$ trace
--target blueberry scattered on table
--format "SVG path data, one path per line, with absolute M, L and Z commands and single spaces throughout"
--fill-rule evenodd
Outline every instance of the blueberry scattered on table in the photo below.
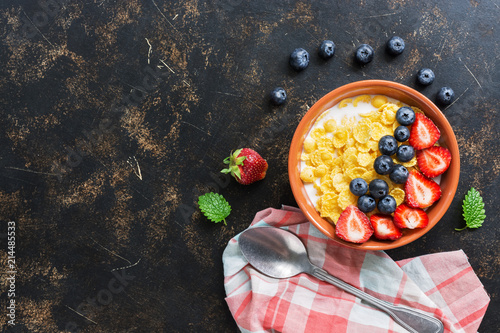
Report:
M 394 163 L 391 157 L 387 155 L 382 155 L 378 157 L 377 157 L 374 162 L 374 168 L 377 173 L 382 175 L 386 175 L 391 173 L 394 166 Z
M 318 52 L 318 55 L 325 60 L 326 60 L 334 56 L 335 52 L 335 44 L 333 41 L 329 40 L 324 40 L 320 45 Z
M 409 175 L 409 170 L 408 172 L 407 168 L 402 165 L 398 164 L 395 164 L 393 170 L 389 176 L 391 180 L 392 181 L 397 184 L 403 184 L 406 182 Z
M 410 136 L 410 131 L 406 126 L 400 125 L 402 126 L 398 126 L 394 131 L 394 136 L 396 140 L 400 142 L 404 142 L 408 140 Z
M 355 55 L 355 59 L 359 64 L 364 65 L 365 65 L 369 63 L 373 60 L 374 55 L 374 51 L 372 47 L 370 45 L 366 44 L 361 44 L 357 49 Z
M 365 194 L 368 190 L 368 185 L 364 179 L 360 178 L 355 178 L 350 182 L 349 186 L 350 190 L 353 194 L 357 196 L 361 196 Z
M 390 135 L 385 135 L 387 136 L 384 136 L 379 140 L 378 147 L 380 151 L 383 155 L 387 155 L 390 156 L 395 154 L 397 150 L 398 146 L 396 138 Z
M 286 92 L 283 87 L 276 87 L 271 93 L 271 102 L 275 105 L 281 105 L 284 103 L 285 103 L 287 97 Z
M 297 71 L 301 71 L 308 67 L 310 58 L 309 54 L 305 49 L 301 48 L 296 48 L 291 54 L 289 59 L 289 63 L 292 68 Z
M 455 95 L 453 90 L 451 88 L 447 87 L 442 87 L 437 94 L 436 98 L 436 102 L 439 104 L 443 105 L 447 105 L 451 104 L 452 100 L 453 100 Z
M 434 72 L 431 69 L 427 68 L 421 68 L 417 73 L 417 77 L 416 75 L 417 81 L 418 83 L 423 86 L 427 86 L 433 83 L 435 76 Z
M 377 204 L 377 207 L 379 211 L 383 214 L 389 214 L 393 213 L 396 209 L 397 204 L 395 198 L 390 195 L 386 195 L 379 199 L 379 200 Z
M 369 192 L 371 196 L 375 199 L 378 199 L 388 194 L 389 188 L 388 184 L 383 180 L 381 179 L 375 179 L 370 182 L 369 187 Z
M 396 120 L 397 120 L 399 124 L 406 126 L 412 125 L 414 123 L 415 119 L 415 112 L 409 107 L 403 107 L 399 108 L 396 114 Z
M 404 41 L 401 37 L 395 36 L 388 40 L 388 41 L 386 45 L 386 49 L 389 54 L 395 56 L 399 55 L 403 52 L 405 48 L 405 43 Z
M 396 154 L 396 158 L 401 162 L 407 162 L 411 160 L 415 155 L 415 153 L 414 148 L 410 145 L 400 145 L 397 150 Z

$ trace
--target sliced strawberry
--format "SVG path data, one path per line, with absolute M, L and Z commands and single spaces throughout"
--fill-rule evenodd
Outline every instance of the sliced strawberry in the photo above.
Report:
M 440 131 L 431 119 L 420 113 L 415 113 L 415 121 L 411 127 L 410 134 L 409 143 L 417 150 L 425 149 L 434 145 L 440 137 Z
M 433 146 L 426 149 L 416 151 L 416 155 L 418 166 L 421 172 L 427 177 L 432 178 L 442 174 L 447 170 L 451 162 L 451 154 L 449 150 L 443 147 L 437 146 Z
M 377 239 L 384 240 L 395 240 L 401 237 L 402 233 L 400 229 L 394 225 L 393 219 L 391 215 L 375 214 L 370 217 L 370 221 L 374 229 L 374 235 Z
M 419 208 L 413 208 L 403 203 L 397 207 L 394 216 L 394 223 L 397 227 L 402 228 L 414 229 L 417 228 L 425 228 L 428 224 L 428 217 L 426 213 L 423 209 Z
M 414 208 L 425 208 L 430 206 L 441 197 L 441 189 L 439 185 L 435 181 L 431 179 L 426 177 L 416 170 L 412 170 L 409 174 L 408 178 L 405 184 L 406 200 L 407 205 Z
M 366 241 L 370 238 L 374 231 L 369 219 L 360 209 L 353 205 L 349 205 L 341 214 L 337 222 L 336 227 L 336 235 L 340 238 L 346 241 L 356 243 L 362 243 Z

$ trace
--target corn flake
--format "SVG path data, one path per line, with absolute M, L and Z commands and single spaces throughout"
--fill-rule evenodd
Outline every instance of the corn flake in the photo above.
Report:
M 352 103 L 352 98 L 347 98 L 343 100 L 339 103 L 338 107 L 339 109 L 345 107 L 350 103 Z
M 333 132 L 337 126 L 336 121 L 335 119 L 328 119 L 323 125 L 324 128 L 326 132 Z
M 315 178 L 314 172 L 314 168 L 310 167 L 306 167 L 301 171 L 300 176 L 301 180 L 302 180 L 305 182 L 314 182 L 316 177 Z
M 346 175 L 352 180 L 356 178 L 360 178 L 365 174 L 367 170 L 365 168 L 361 167 L 356 167 L 348 169 L 347 170 Z
M 321 139 L 326 133 L 325 129 L 323 128 L 315 128 L 311 133 L 311 137 L 316 140 Z
M 388 102 L 388 98 L 386 96 L 380 95 L 378 95 L 373 97 L 371 103 L 374 107 L 378 108 L 387 103 Z
M 369 95 L 360 95 L 354 99 L 352 103 L 355 108 L 357 106 L 359 102 L 370 103 L 371 100 L 371 96 Z
M 344 146 L 347 142 L 349 138 L 349 133 L 347 129 L 342 127 L 341 127 L 336 129 L 336 130 L 333 134 L 332 142 L 334 147 L 336 148 L 340 148 Z
M 371 131 L 370 127 L 366 124 L 362 124 L 358 123 L 353 129 L 353 136 L 356 141 L 360 143 L 367 143 L 371 136 Z
M 338 204 L 341 209 L 343 210 L 348 207 L 347 206 L 351 205 L 355 205 L 357 202 L 357 197 L 353 194 L 350 191 L 348 187 L 347 188 L 342 190 L 339 195 L 337 201 L 338 199 Z
M 396 205 L 398 206 L 402 203 L 404 202 L 405 197 L 405 193 L 403 189 L 395 187 L 395 188 L 392 189 L 389 194 L 396 200 Z
M 358 164 L 363 167 L 373 163 L 374 161 L 371 156 L 368 152 L 360 152 L 357 157 L 358 159 Z
M 304 150 L 306 153 L 310 153 L 314 151 L 316 148 L 316 141 L 311 137 L 309 137 L 304 140 Z
M 323 177 L 328 171 L 328 167 L 325 165 L 321 165 L 317 167 L 316 167 L 314 171 L 315 178 L 316 177 Z

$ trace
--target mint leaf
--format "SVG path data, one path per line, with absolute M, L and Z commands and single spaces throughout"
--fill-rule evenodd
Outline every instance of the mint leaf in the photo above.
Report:
M 222 195 L 215 193 L 211 192 L 203 195 L 198 198 L 198 202 L 200 209 L 207 218 L 213 222 L 216 223 L 223 221 L 225 225 L 227 225 L 225 219 L 231 212 L 231 207 Z
M 483 199 L 478 191 L 473 188 L 471 188 L 466 195 L 462 205 L 463 211 L 463 216 L 466 223 L 466 227 L 459 229 L 457 228 L 454 230 L 459 231 L 463 230 L 467 228 L 477 228 L 481 227 L 486 217 L 484 208 L 484 204 Z

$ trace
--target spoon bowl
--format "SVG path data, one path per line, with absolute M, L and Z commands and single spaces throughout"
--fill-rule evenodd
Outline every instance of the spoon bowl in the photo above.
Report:
M 300 239 L 290 232 L 283 229 L 275 228 L 255 228 L 247 230 L 240 235 L 239 240 L 239 246 L 245 258 L 256 268 L 261 272 L 271 277 L 278 278 L 288 278 L 304 272 L 312 274 L 312 265 L 309 260 L 307 254 L 306 249 Z

